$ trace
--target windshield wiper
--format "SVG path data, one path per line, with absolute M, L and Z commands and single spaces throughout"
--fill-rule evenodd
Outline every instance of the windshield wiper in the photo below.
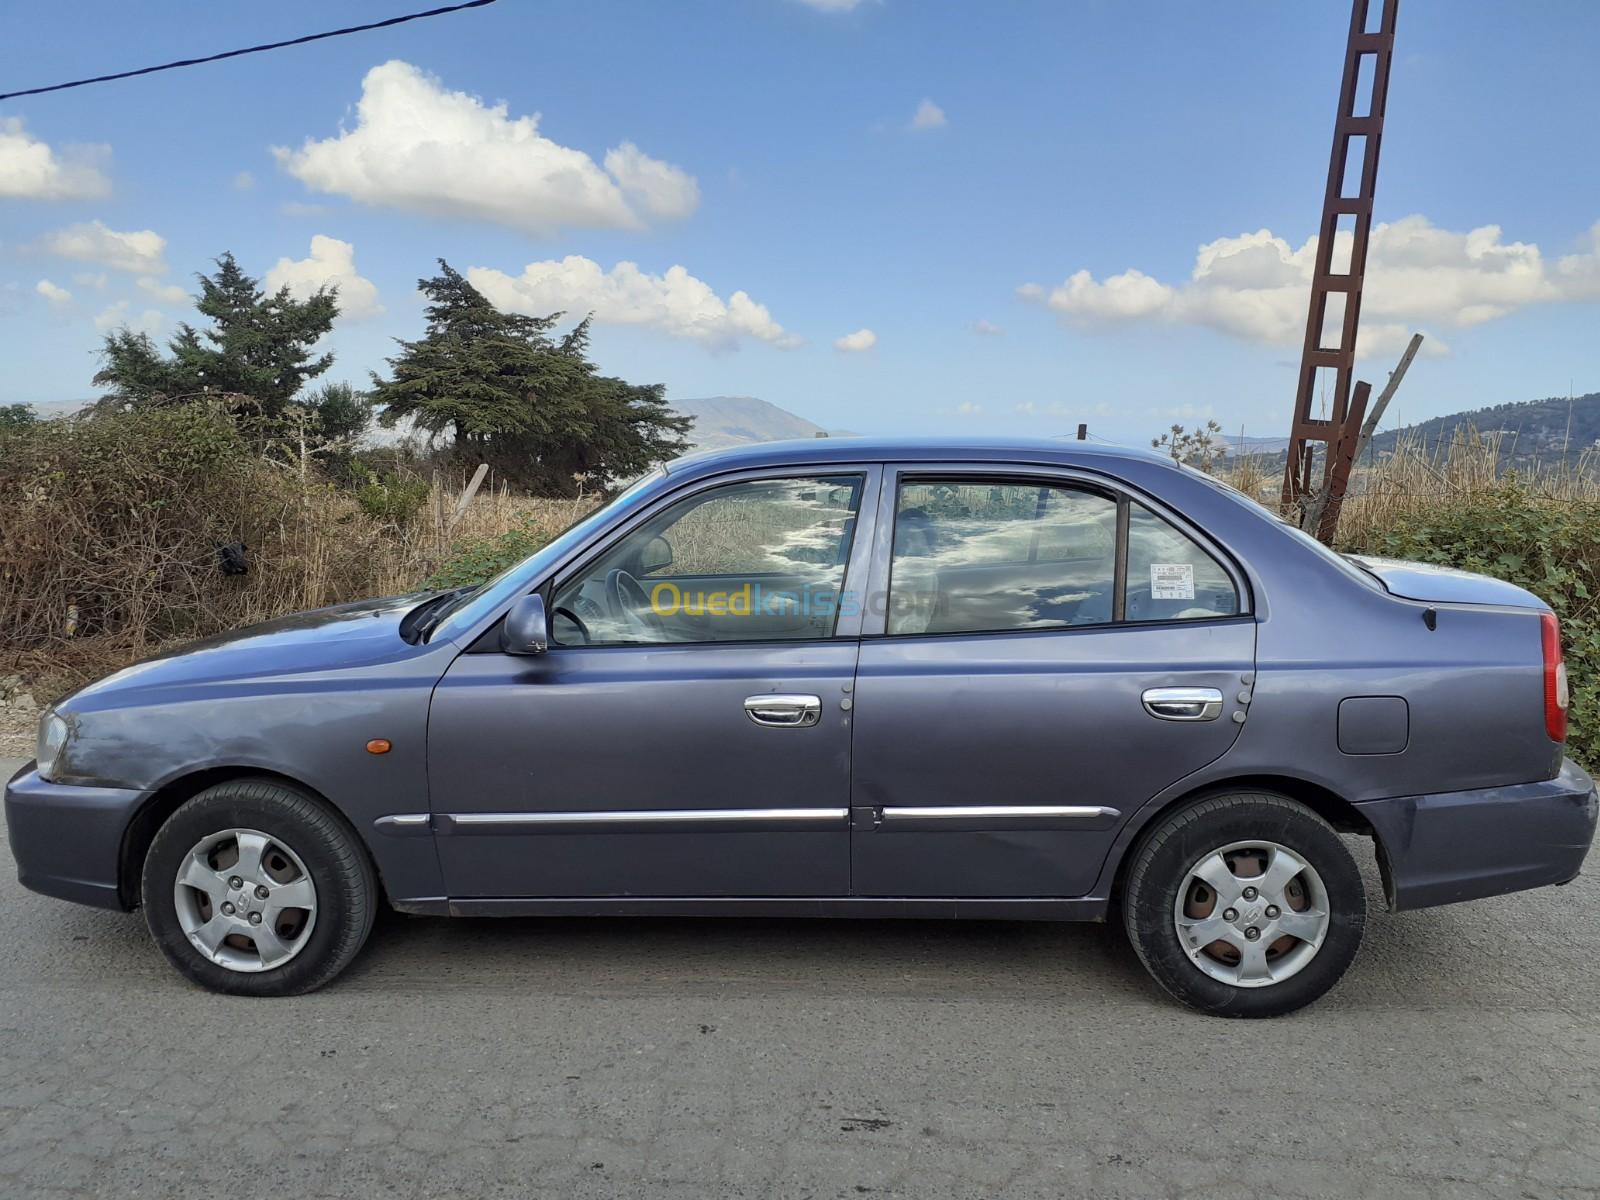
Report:
M 468 586 L 440 593 L 427 599 L 410 611 L 401 623 L 399 631 L 402 638 L 412 644 L 424 642 L 441 621 L 452 611 L 457 601 L 478 590 L 477 586 Z

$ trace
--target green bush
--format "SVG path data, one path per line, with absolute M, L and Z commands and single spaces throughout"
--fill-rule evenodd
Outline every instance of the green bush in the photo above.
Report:
M 491 538 L 471 540 L 459 544 L 452 555 L 426 582 L 427 587 L 451 588 L 478 584 L 542 548 L 550 539 L 549 531 L 535 518 L 529 515 L 516 527 Z
M 1600 502 L 1575 498 L 1554 502 L 1535 496 L 1513 476 L 1495 490 L 1440 507 L 1425 516 L 1409 513 L 1403 521 L 1364 533 L 1359 544 L 1341 547 L 1348 550 L 1446 565 L 1498 577 L 1530 590 L 1551 605 L 1560 618 L 1571 694 L 1568 749 L 1581 762 L 1600 766 L 1600 622 L 1594 608 L 1600 562 Z
M 376 520 L 397 526 L 409 525 L 428 501 L 431 489 L 428 481 L 414 475 L 370 467 L 358 460 L 349 464 L 348 473 L 353 485 L 353 495 L 363 511 Z

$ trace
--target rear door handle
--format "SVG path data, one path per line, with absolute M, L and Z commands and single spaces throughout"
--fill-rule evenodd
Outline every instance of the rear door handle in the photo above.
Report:
M 744 702 L 744 709 L 750 720 L 759 725 L 779 727 L 807 727 L 816 725 L 820 721 L 821 699 L 815 695 L 783 694 L 765 694 L 748 697 Z
M 1143 706 L 1149 714 L 1160 719 L 1174 721 L 1208 721 L 1216 719 L 1221 714 L 1223 699 L 1220 689 L 1204 687 L 1164 687 L 1145 690 L 1142 695 Z

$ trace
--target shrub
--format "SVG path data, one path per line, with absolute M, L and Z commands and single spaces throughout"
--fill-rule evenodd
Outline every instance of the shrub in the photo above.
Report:
M 21 429 L 35 424 L 39 419 L 33 405 L 22 403 L 15 403 L 7 405 L 0 405 L 0 433 Z
M 463 541 L 427 581 L 428 587 L 451 588 L 478 584 L 527 557 L 548 543 L 552 537 L 550 529 L 533 514 L 528 514 L 513 528 L 494 536 Z
M 358 460 L 349 464 L 348 473 L 354 484 L 353 495 L 363 511 L 376 520 L 387 524 L 404 527 L 414 521 L 429 499 L 431 486 L 428 481 L 417 476 L 395 471 L 373 468 Z
M 153 642 L 201 635 L 287 612 L 377 593 L 395 576 L 395 552 L 353 500 L 318 481 L 255 458 L 226 411 L 209 404 L 188 404 L 82 419 L 45 421 L 0 433 L 0 639 L 18 650 L 74 636 L 111 635 L 137 650 Z M 248 575 L 223 575 L 218 548 L 235 543 L 247 545 Z
M 1492 488 L 1431 505 L 1426 511 L 1409 510 L 1403 520 L 1366 526 L 1344 549 L 1451 566 L 1498 577 L 1528 589 L 1550 604 L 1560 617 L 1571 692 L 1568 747 L 1575 759 L 1600 766 L 1600 615 L 1594 609 L 1600 563 L 1600 500 L 1570 495 L 1553 499 L 1512 476 Z

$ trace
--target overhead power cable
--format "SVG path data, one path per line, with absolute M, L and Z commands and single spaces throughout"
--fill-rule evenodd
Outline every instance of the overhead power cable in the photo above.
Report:
M 449 14 L 463 10 L 486 6 L 496 0 L 466 0 L 464 2 L 369 23 L 304 36 L 288 40 L 252 46 L 202 57 L 175 61 L 164 64 L 0 94 L 0 101 L 64 90 L 140 76 L 294 46 L 335 37 L 393 26 L 416 20 Z

